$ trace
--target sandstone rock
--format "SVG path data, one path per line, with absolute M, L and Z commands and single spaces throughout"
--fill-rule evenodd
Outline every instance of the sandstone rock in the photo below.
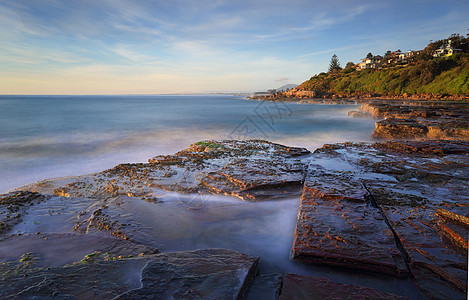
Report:
M 34 192 L 24 191 L 16 191 L 4 195 L 0 195 L 0 234 L 6 232 L 12 228 L 16 224 L 20 222 L 24 214 L 28 207 L 35 204 L 45 200 L 47 197 L 38 193 Z
M 296 260 L 385 273 L 397 276 L 403 276 L 408 273 L 402 255 L 396 245 L 392 231 L 387 225 L 379 210 L 366 201 L 367 192 L 360 181 L 356 181 L 349 174 L 338 171 L 327 171 L 319 165 L 311 165 L 306 176 L 300 207 L 292 252 L 292 258 Z
M 375 123 L 375 129 L 372 136 L 375 138 L 385 138 L 383 139 L 401 138 L 405 139 L 408 138 L 417 138 L 426 137 L 428 132 L 428 128 L 424 125 L 416 121 L 409 119 L 386 119 Z
M 311 251 L 315 262 L 319 261 L 319 254 L 327 258 L 330 254 L 320 248 L 325 241 L 338 250 L 333 254 L 336 258 L 348 251 L 344 244 L 334 240 L 335 234 L 347 241 L 343 236 L 344 229 L 348 223 L 354 224 L 359 218 L 351 213 L 353 208 L 359 213 L 360 202 L 354 200 L 355 207 L 347 203 L 343 198 L 358 199 L 363 192 L 358 183 L 362 183 L 369 195 L 372 208 L 366 211 L 370 212 L 376 207 L 395 239 L 404 256 L 412 276 L 420 288 L 432 298 L 443 299 L 464 299 L 467 292 L 467 237 L 469 233 L 467 224 L 469 202 L 467 177 L 469 179 L 469 143 L 465 141 L 412 141 L 402 142 L 391 141 L 372 145 L 348 143 L 328 146 L 315 152 L 313 159 L 322 164 L 324 171 L 314 173 L 309 171 L 306 180 L 293 252 L 298 253 Z M 375 238 L 371 235 L 357 235 L 370 243 L 371 248 L 381 243 L 371 243 Z M 362 268 L 366 260 L 357 253 L 358 265 Z M 331 228 L 326 231 L 314 232 L 318 228 Z M 347 257 L 343 257 L 344 261 L 352 261 Z M 329 215 L 320 213 L 328 210 Z
M 349 117 L 356 118 L 370 118 L 373 116 L 369 113 L 364 111 L 349 111 L 348 114 Z
M 302 299 L 381 299 L 408 299 L 408 298 L 370 288 L 354 285 L 338 283 L 323 277 L 299 275 L 297 274 L 286 274 L 283 284 L 283 288 L 279 300 Z
M 0 298 L 48 298 L 52 297 L 90 299 L 240 299 L 257 271 L 258 265 L 258 258 L 247 256 L 232 250 L 212 249 L 187 252 L 177 252 L 106 261 L 93 260 L 68 266 L 45 269 L 30 270 L 24 269 L 15 273 L 11 272 L 0 278 Z M 5 265 L 1 265 L 0 269 L 6 269 Z
M 121 164 L 112 169 L 97 173 L 54 182 L 49 181 L 47 186 L 32 185 L 22 188 L 29 190 L 69 197 L 81 197 L 97 199 L 104 199 L 121 195 L 127 195 L 144 198 L 154 197 L 152 188 L 160 188 L 165 190 L 186 193 L 217 193 L 235 196 L 245 200 L 266 200 L 300 194 L 304 173 L 304 166 L 301 159 L 310 153 L 305 148 L 294 148 L 259 140 L 247 141 L 205 141 L 194 144 L 174 155 L 158 156 L 150 159 L 149 163 Z
M 376 128 L 373 136 L 377 138 L 393 139 L 394 138 L 417 138 L 440 139 L 458 139 L 469 140 L 469 106 L 467 103 L 417 102 L 398 102 L 376 101 L 363 104 L 360 108 L 360 113 L 350 112 L 349 116 L 356 117 L 360 117 L 369 115 L 374 118 L 381 119 L 386 119 L 376 123 Z

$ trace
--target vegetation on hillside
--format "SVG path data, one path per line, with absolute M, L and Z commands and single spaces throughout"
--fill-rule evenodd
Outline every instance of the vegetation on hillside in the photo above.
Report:
M 382 95 L 419 94 L 431 93 L 457 95 L 469 95 L 469 40 L 454 33 L 447 39 L 431 43 L 417 55 L 413 56 L 406 65 L 393 64 L 379 69 L 358 70 L 349 66 L 339 72 L 322 73 L 313 77 L 299 86 L 300 90 L 313 90 L 319 93 L 338 94 L 372 93 Z M 454 48 L 461 49 L 463 53 L 458 53 L 447 57 L 434 58 L 431 54 L 437 49 L 446 44 L 450 39 Z

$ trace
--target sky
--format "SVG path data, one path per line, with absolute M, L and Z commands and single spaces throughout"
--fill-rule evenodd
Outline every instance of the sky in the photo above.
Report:
M 382 55 L 388 50 L 421 50 L 432 40 L 444 39 L 453 33 L 467 34 L 469 30 L 469 1 L 396 0 L 390 1 L 330 0 L 326 1 L 308 0 L 156 0 L 150 1 L 98 0 L 0 0 L 0 94 L 57 94 L 61 95 L 206 93 L 215 92 L 251 92 L 277 88 L 287 83 L 300 84 L 314 75 L 327 70 L 332 55 L 336 53 L 342 66 L 350 61 L 357 63 L 369 52 Z

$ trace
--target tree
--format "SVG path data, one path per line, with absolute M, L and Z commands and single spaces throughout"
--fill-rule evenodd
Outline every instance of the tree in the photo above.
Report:
M 355 65 L 353 62 L 348 62 L 345 67 L 345 69 L 353 68 Z
M 339 71 L 343 68 L 340 67 L 340 63 L 336 54 L 334 54 L 331 59 L 328 71 L 329 72 Z
M 370 59 L 373 58 L 373 54 L 371 52 L 367 54 L 366 58 Z

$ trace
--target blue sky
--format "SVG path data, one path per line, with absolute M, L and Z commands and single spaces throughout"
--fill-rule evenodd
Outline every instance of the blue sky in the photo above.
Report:
M 469 29 L 469 1 L 426 1 L 422 0 L 394 1 L 366 1 L 344 0 L 314 1 L 298 0 L 278 1 L 250 0 L 229 1 L 221 0 L 175 0 L 167 1 L 83 0 L 79 1 L 53 0 L 0 0 L 0 94 L 143 94 L 209 92 L 248 92 L 275 88 L 287 83 L 301 83 L 315 74 L 326 71 L 331 57 L 335 52 L 343 66 L 349 61 L 356 63 L 369 52 L 381 55 L 388 50 L 415 50 L 424 48 L 429 41 L 445 38 L 452 33 L 467 34 Z

